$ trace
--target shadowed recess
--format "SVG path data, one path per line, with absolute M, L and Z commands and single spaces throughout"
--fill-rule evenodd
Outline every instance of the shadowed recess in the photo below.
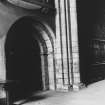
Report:
M 7 78 L 8 80 L 12 80 L 14 81 L 9 87 L 10 96 L 10 100 L 15 101 L 26 98 L 26 97 L 31 95 L 32 93 L 37 91 L 42 90 L 42 79 L 41 66 L 40 49 L 38 43 L 33 35 L 39 35 L 39 34 L 32 26 L 32 25 L 31 21 L 28 21 L 24 19 L 25 20 L 18 21 L 20 22 L 15 23 L 9 31 L 7 37 L 5 45 L 6 58 L 6 62 Z

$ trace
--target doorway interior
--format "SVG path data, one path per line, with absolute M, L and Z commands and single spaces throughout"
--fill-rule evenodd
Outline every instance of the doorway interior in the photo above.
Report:
M 32 94 L 38 91 L 42 91 L 43 90 L 42 75 L 41 64 L 40 47 L 36 39 L 35 38 L 35 34 L 36 36 L 40 34 L 37 30 L 34 29 L 31 23 L 31 22 L 24 19 L 25 20 L 20 21 L 12 26 L 12 27 L 9 31 L 7 36 L 5 46 L 6 64 L 7 76 L 7 80 L 12 80 L 13 82 L 9 88 L 10 99 L 11 101 L 15 101 L 23 99 Z M 34 31 L 34 35 L 33 33 Z

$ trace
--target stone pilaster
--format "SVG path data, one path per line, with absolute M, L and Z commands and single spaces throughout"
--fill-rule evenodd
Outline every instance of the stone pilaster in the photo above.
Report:
M 73 65 L 73 86 L 74 90 L 77 89 L 78 90 L 80 86 L 80 79 L 79 64 L 79 57 L 78 42 L 78 32 L 77 28 L 78 30 L 77 25 L 77 17 L 76 4 L 76 0 L 70 0 L 70 15 L 71 29 L 71 40 L 72 44 L 71 42 L 72 46 L 72 51 Z
M 59 89 L 63 89 L 68 87 L 64 85 L 68 80 L 68 79 L 67 80 L 66 82 L 65 79 L 66 78 L 68 78 L 67 76 L 66 73 L 67 75 L 67 56 L 66 52 L 67 53 L 66 45 L 66 41 L 65 32 L 66 34 L 65 25 L 65 21 L 64 8 L 64 4 L 63 6 L 64 0 L 62 0 L 62 2 L 59 1 L 61 0 L 55 0 L 55 4 L 57 12 L 56 17 L 56 88 Z M 61 11 L 62 8 L 62 13 Z
M 76 7 L 76 0 L 55 0 L 56 14 L 57 12 L 56 17 L 56 81 L 57 89 L 69 90 L 72 86 L 74 90 L 77 89 L 75 90 L 79 89 L 80 83 L 80 79 L 79 64 L 79 60 L 78 43 L 77 24 Z
M 1 38 L 0 39 L 0 101 L 1 99 L 0 103 L 1 101 L 6 99 L 6 93 L 1 82 L 6 80 L 6 74 L 5 61 L 5 52 L 4 48 L 5 40 L 5 36 Z
M 2 37 L 0 40 L 0 80 L 5 80 L 6 79 L 6 75 L 5 62 L 5 53 L 4 49 L 5 37 Z

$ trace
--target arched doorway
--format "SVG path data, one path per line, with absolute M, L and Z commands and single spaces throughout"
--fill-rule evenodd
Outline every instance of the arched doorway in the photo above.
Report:
M 48 60 L 50 61 L 49 63 L 53 62 L 53 58 L 52 54 L 49 54 L 48 56 L 48 51 L 52 50 L 51 48 L 47 49 L 47 47 L 46 43 L 47 43 L 50 45 L 49 40 L 47 40 L 47 42 L 45 42 L 41 36 L 42 32 L 44 35 L 45 31 L 41 32 L 34 27 L 35 26 L 35 22 L 33 26 L 33 22 L 31 19 L 27 18 L 22 18 L 24 19 L 21 19 L 14 24 L 13 24 L 8 33 L 5 43 L 5 48 L 6 62 L 7 80 L 13 80 L 14 84 L 10 86 L 10 99 L 13 101 L 19 100 L 24 98 L 36 92 L 36 91 L 40 91 L 46 88 L 43 87 L 48 87 L 45 89 L 49 89 L 49 77 L 48 68 L 51 69 L 49 68 L 53 69 L 53 67 L 50 67 L 52 66 L 48 64 Z M 44 64 L 43 66 L 42 61 L 43 59 Z M 53 80 L 53 75 L 52 78 Z M 46 36 L 45 38 L 47 38 Z M 42 76 L 43 74 L 43 78 Z

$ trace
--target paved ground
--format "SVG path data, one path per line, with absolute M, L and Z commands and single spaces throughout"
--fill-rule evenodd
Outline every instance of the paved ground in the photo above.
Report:
M 25 102 L 25 100 L 22 105 L 105 105 L 105 80 L 98 82 L 91 85 L 86 88 L 83 89 L 77 92 L 67 92 L 69 93 L 63 92 L 54 92 L 52 91 L 44 92 L 36 96 L 32 97 Z

